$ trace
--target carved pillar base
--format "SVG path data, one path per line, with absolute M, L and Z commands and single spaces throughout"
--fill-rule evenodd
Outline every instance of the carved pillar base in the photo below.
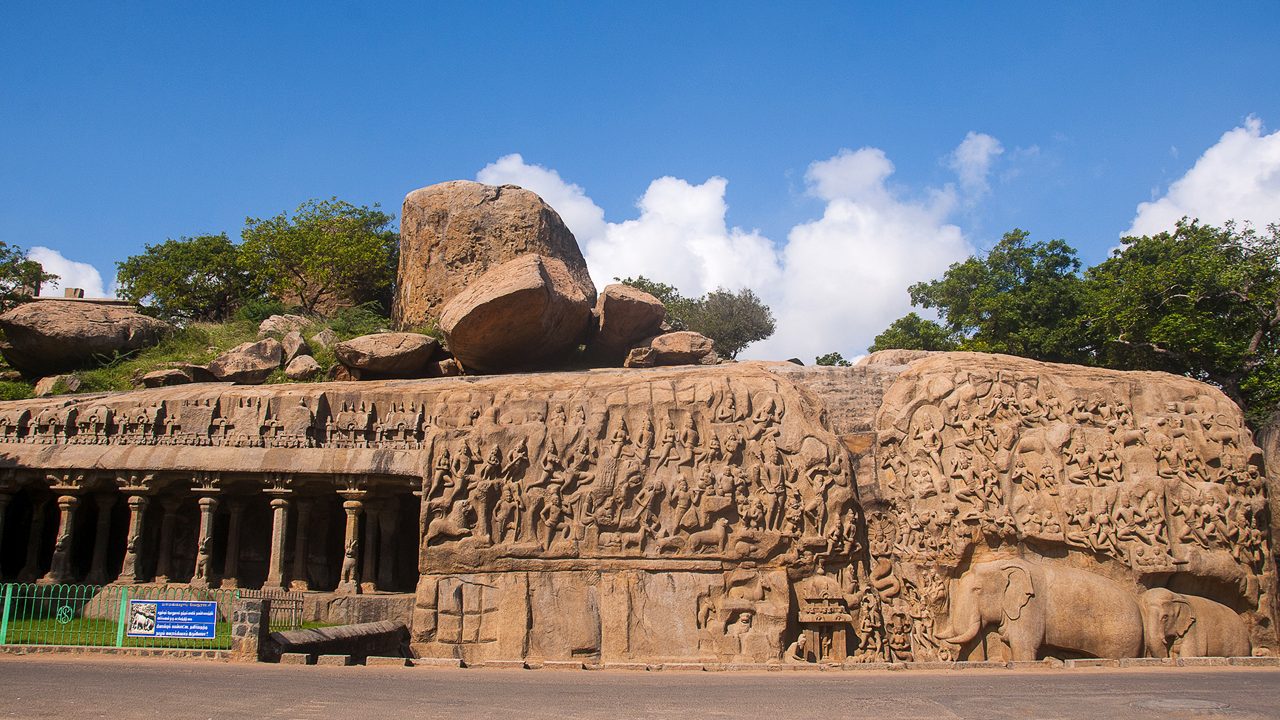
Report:
M 75 512 L 80 499 L 71 495 L 64 495 L 59 497 L 57 501 L 60 509 L 60 519 L 59 528 L 49 572 L 37 582 L 44 584 L 54 584 L 69 583 L 74 579 L 71 564 L 71 557 L 74 529 Z
M 273 522 L 268 575 L 263 588 L 278 589 L 288 589 L 284 568 L 284 557 L 287 535 L 289 500 L 278 496 L 270 502 L 273 513 Z
M 346 515 L 346 522 L 344 540 L 344 549 L 339 584 L 336 591 L 338 595 L 356 595 L 362 592 L 358 562 L 360 553 L 359 518 L 364 504 L 358 500 L 349 500 L 343 503 L 343 508 Z

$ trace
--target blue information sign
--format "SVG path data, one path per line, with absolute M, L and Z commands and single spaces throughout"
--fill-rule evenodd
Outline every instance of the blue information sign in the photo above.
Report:
M 129 602 L 129 615 L 127 635 L 131 637 L 154 637 L 200 639 L 214 639 L 216 633 L 217 601 L 136 600 L 132 598 Z

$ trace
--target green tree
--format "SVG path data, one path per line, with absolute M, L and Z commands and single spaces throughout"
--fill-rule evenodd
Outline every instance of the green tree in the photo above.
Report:
M 1058 362 L 1089 362 L 1090 356 L 1080 348 L 1079 339 L 1082 287 L 1076 251 L 1062 240 L 1029 242 L 1027 232 L 1016 229 L 1008 233 L 984 256 L 975 256 L 949 267 L 942 279 L 914 284 L 908 289 L 914 305 L 938 310 L 945 329 L 957 336 L 959 349 L 1011 354 Z
M 831 352 L 815 358 L 815 364 L 819 366 L 831 366 L 848 367 L 853 364 L 842 356 L 840 352 Z
M 283 301 L 297 304 L 309 312 L 337 305 L 356 305 L 371 301 L 388 304 L 398 261 L 398 234 L 388 228 L 394 217 L 373 207 L 358 206 L 333 198 L 329 200 L 309 200 L 300 205 L 292 217 L 285 213 L 266 219 L 247 218 L 240 255 L 243 266 L 260 273 L 270 292 Z
M 27 257 L 26 251 L 18 246 L 0 242 L 0 312 L 6 311 L 38 294 L 41 286 L 47 282 L 57 280 L 58 276 L 44 271 L 43 266 Z
M 1217 385 L 1256 420 L 1274 410 L 1280 399 L 1280 227 L 1272 224 L 1264 234 L 1229 222 L 1219 228 L 1183 218 L 1172 231 L 1148 237 L 1126 237 L 1111 258 L 1086 272 L 1087 298 L 1086 332 L 1100 364 L 1118 368 L 1163 370 L 1192 377 Z
M 124 298 L 149 306 L 160 316 L 171 321 L 217 321 L 226 319 L 244 302 L 260 295 L 261 290 L 256 273 L 240 260 L 238 247 L 224 233 L 166 240 L 162 244 L 145 246 L 144 252 L 117 263 L 118 292 Z
M 674 330 L 691 330 L 702 334 L 714 341 L 717 353 L 723 357 L 734 358 L 748 345 L 771 336 L 776 328 L 775 320 L 769 307 L 750 289 L 743 289 L 736 292 L 721 288 L 695 299 L 685 297 L 673 286 L 639 276 L 618 281 L 652 294 L 663 303 L 667 311 L 667 322 Z
M 869 353 L 889 349 L 900 349 L 938 351 L 949 351 L 958 349 L 959 345 L 956 334 L 936 322 L 922 318 L 916 312 L 912 312 L 896 320 L 884 331 L 875 337 L 872 345 L 868 349 Z

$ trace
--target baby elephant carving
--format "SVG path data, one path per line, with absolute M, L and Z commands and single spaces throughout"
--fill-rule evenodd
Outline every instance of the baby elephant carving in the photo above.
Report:
M 1176 593 L 1164 588 L 1156 588 L 1144 592 L 1139 599 L 1142 611 L 1146 654 L 1151 657 L 1164 658 L 1193 657 L 1231 657 L 1251 655 L 1251 644 L 1247 627 L 1239 615 L 1223 604 L 1201 597 Z

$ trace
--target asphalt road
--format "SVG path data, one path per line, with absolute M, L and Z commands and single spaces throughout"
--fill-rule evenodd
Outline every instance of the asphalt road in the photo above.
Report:
M 980 718 L 984 720 L 1042 718 L 1122 718 L 1126 720 L 1196 718 L 1280 718 L 1280 670 L 1240 668 L 882 671 L 803 673 L 782 672 L 752 673 L 581 671 L 231 665 L 211 661 L 0 656 L 0 718 L 161 718 L 168 720 L 219 718 L 290 720 L 395 720 L 419 718 L 530 720 L 545 718 L 763 718 L 885 718 Z

